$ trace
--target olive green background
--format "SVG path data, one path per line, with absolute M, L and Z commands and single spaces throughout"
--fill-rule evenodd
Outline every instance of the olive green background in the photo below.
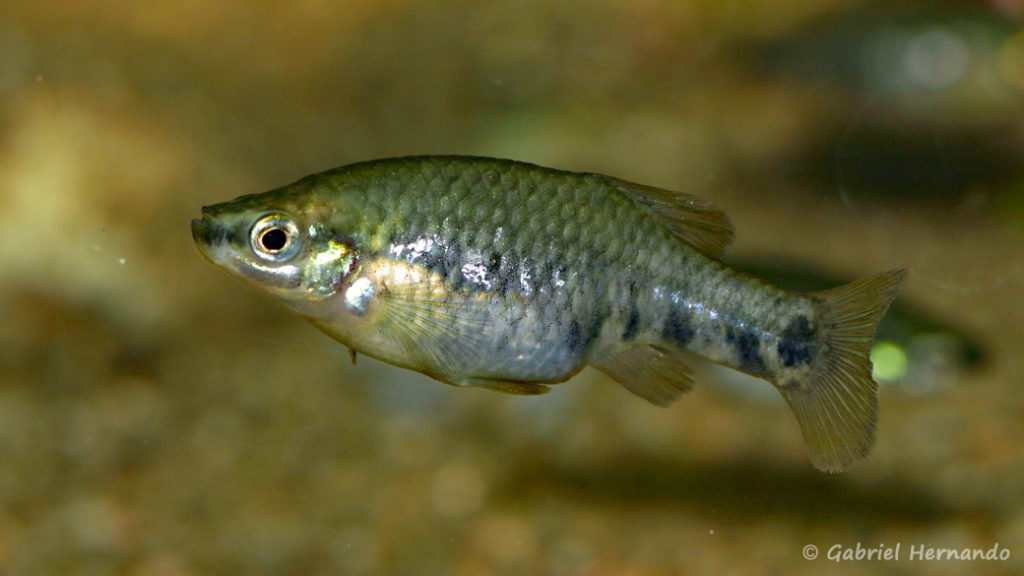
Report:
M 0 5 L 0 573 L 8 575 L 416 575 L 917 574 L 1007 574 L 1024 572 L 1024 304 L 1024 145 L 1024 41 L 1016 2 L 971 3 L 979 12 L 942 9 L 892 15 L 855 2 L 791 0 L 529 2 L 373 0 L 141 2 L 33 0 Z M 868 459 L 844 475 L 825 475 L 810 468 L 795 421 L 768 385 L 735 391 L 704 366 L 698 388 L 668 409 L 652 408 L 591 369 L 535 399 L 456 389 L 367 358 L 352 366 L 344 348 L 201 259 L 188 230 L 201 206 L 276 187 L 312 172 L 363 159 L 424 152 L 490 155 L 597 172 L 705 196 L 728 212 L 738 233 L 728 257 L 786 258 L 852 278 L 906 263 L 911 271 L 901 299 L 971 334 L 986 351 L 986 363 L 924 393 L 883 386 L 878 444 Z M 909 561 L 909 547 L 1009 549 L 1006 561 Z M 902 544 L 901 560 L 829 562 L 829 548 Z

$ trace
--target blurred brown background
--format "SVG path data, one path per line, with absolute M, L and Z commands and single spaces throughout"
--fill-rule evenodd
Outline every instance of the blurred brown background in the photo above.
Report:
M 1024 7 L 1020 2 L 878 3 L 830 0 L 517 2 L 411 0 L 143 2 L 33 0 L 0 4 L 0 574 L 136 576 L 390 574 L 445 575 L 529 574 L 580 575 L 1021 573 L 1024 569 L 1024 304 Z M 567 169 L 595 171 L 705 196 L 729 212 L 738 232 L 728 258 L 749 263 L 790 262 L 848 279 L 904 263 L 912 272 L 901 299 L 933 328 L 904 327 L 883 393 L 878 446 L 868 459 L 845 475 L 823 475 L 809 467 L 796 423 L 768 384 L 750 385 L 703 366 L 700 386 L 670 409 L 654 409 L 590 370 L 542 397 L 524 398 L 453 388 L 367 358 L 352 367 L 342 347 L 202 260 L 187 226 L 201 206 L 282 185 L 312 172 L 359 160 L 414 153 L 462 153 L 514 158 Z M 1012 553 L 1008 561 L 908 561 L 910 546 L 990 549 L 996 544 Z M 953 334 L 953 352 L 909 376 L 912 336 Z M 831 563 L 829 547 L 902 545 L 901 561 Z M 807 544 L 821 551 L 816 561 L 803 559 Z

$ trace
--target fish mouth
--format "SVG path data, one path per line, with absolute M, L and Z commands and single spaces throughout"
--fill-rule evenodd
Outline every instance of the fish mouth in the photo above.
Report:
M 215 243 L 219 236 L 223 236 L 222 223 L 219 214 L 218 206 L 203 206 L 201 209 L 201 219 L 192 219 L 191 224 L 194 239 L 198 242 L 203 242 L 207 244 Z
M 224 234 L 208 207 L 202 207 L 202 219 L 193 219 L 191 222 L 191 229 L 193 238 L 201 253 L 209 259 L 211 256 L 211 250 L 218 241 L 222 241 Z
M 211 224 L 205 217 L 202 219 L 193 219 L 191 222 L 191 228 L 194 241 L 198 244 L 208 245 L 210 242 L 211 234 L 210 230 Z

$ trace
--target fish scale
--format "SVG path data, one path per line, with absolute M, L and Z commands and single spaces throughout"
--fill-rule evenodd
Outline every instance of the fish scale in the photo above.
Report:
M 452 156 L 420 156 L 359 163 L 316 174 L 279 189 L 204 208 L 202 219 L 193 221 L 193 235 L 202 253 L 212 262 L 277 299 L 353 350 L 461 386 L 478 386 L 516 394 L 540 394 L 591 364 L 651 403 L 668 405 L 693 384 L 686 363 L 691 353 L 769 380 L 780 390 L 797 417 L 814 466 L 839 472 L 865 456 L 873 443 L 878 395 L 867 354 L 876 323 L 893 299 L 905 271 L 898 269 L 820 293 L 802 294 L 786 291 L 726 267 L 718 258 L 733 236 L 731 226 L 723 212 L 698 198 L 595 174 L 561 171 L 508 160 Z

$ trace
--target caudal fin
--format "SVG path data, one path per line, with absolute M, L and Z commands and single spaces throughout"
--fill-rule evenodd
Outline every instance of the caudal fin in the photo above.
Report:
M 818 299 L 818 321 L 825 350 L 824 356 L 817 362 L 806 379 L 780 389 L 799 422 L 812 465 L 829 473 L 843 471 L 867 455 L 874 441 L 878 407 L 877 385 L 873 379 L 870 352 L 877 324 L 894 299 L 906 272 L 902 267 L 812 295 Z

